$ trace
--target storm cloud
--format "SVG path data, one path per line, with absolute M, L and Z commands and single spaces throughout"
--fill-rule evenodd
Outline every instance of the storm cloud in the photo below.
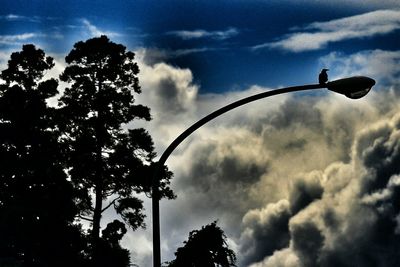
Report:
M 400 167 L 400 131 L 399 127 L 400 112 L 386 119 L 370 124 L 357 132 L 351 149 L 351 160 L 347 163 L 339 162 L 331 164 L 319 175 L 321 186 L 318 190 L 323 190 L 322 196 L 313 198 L 312 202 L 297 213 L 293 212 L 288 222 L 290 239 L 286 247 L 252 266 L 279 266 L 293 266 L 280 254 L 288 253 L 296 257 L 296 266 L 398 266 L 399 260 L 397 255 L 400 244 L 399 227 L 399 217 Z
M 174 173 L 173 188 L 178 197 L 175 201 L 161 201 L 162 247 L 163 259 L 168 260 L 173 258 L 173 253 L 187 237 L 189 232 L 215 220 L 224 230 L 228 238 L 228 242 L 238 255 L 238 266 L 266 267 L 353 266 L 397 266 L 396 252 L 399 248 L 400 220 L 399 210 L 400 164 L 400 113 L 397 87 L 380 86 L 365 98 L 356 101 L 328 92 L 316 95 L 299 94 L 278 96 L 272 99 L 267 99 L 233 111 L 204 126 L 182 143 L 166 162 Z M 136 100 L 152 107 L 153 120 L 145 125 L 153 136 L 159 155 L 168 144 L 184 130 L 203 116 L 220 107 L 241 98 L 271 89 L 256 86 L 240 91 L 226 92 L 222 94 L 201 94 L 199 85 L 193 83 L 193 75 L 189 69 L 182 69 L 160 62 L 151 64 L 141 60 L 139 53 L 140 77 L 143 92 Z M 151 236 L 148 230 L 129 233 L 125 241 L 134 250 L 147 257 L 136 260 L 142 267 L 151 262 Z M 374 64 L 381 59 L 372 52 L 363 54 Z M 336 57 L 336 61 L 349 59 Z M 149 210 L 149 201 L 144 203 Z M 148 217 L 147 224 L 152 224 Z

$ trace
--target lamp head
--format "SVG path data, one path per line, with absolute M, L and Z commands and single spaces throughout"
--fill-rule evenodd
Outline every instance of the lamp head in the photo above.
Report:
M 330 90 L 344 95 L 352 99 L 358 99 L 366 95 L 376 83 L 374 79 L 368 77 L 362 76 L 353 76 L 355 77 L 346 78 L 333 81 L 327 83 L 326 87 Z

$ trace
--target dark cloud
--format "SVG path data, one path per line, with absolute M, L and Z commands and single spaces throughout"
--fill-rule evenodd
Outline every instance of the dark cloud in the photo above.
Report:
M 290 150 L 296 149 L 300 150 L 304 149 L 304 148 L 307 143 L 307 141 L 306 140 L 301 138 L 301 139 L 292 140 L 288 142 L 285 146 L 285 149 Z
M 196 215 L 208 213 L 209 214 L 215 214 L 213 219 L 225 219 L 225 225 L 232 229 L 237 229 L 240 225 L 241 219 L 248 209 L 251 189 L 261 178 L 264 174 L 268 172 L 268 158 L 259 157 L 256 153 L 249 153 L 247 146 L 238 144 L 234 149 L 227 143 L 222 140 L 206 143 L 200 141 L 192 146 L 192 151 L 184 156 L 191 158 L 191 164 L 187 166 L 185 172 L 181 174 L 181 178 L 176 183 L 178 188 L 185 188 L 185 193 L 188 200 L 186 204 L 196 210 Z M 236 137 L 233 133 L 231 138 L 240 140 L 242 137 Z
M 188 184 L 186 185 L 196 187 L 199 185 L 205 190 L 210 186 L 214 187 L 237 186 L 244 187 L 249 186 L 257 182 L 263 174 L 267 172 L 268 167 L 268 163 L 266 162 L 261 163 L 250 159 L 244 161 L 242 157 L 247 155 L 239 155 L 240 151 L 231 151 L 231 154 L 227 153 L 225 154 L 218 152 L 218 143 L 215 143 L 199 147 L 193 156 L 193 163 L 191 167 L 190 173 L 193 173 L 195 177 L 186 180 Z M 243 151 L 244 154 L 247 151 Z
M 299 101 L 295 98 L 291 98 L 286 101 L 278 110 L 269 116 L 269 124 L 273 126 L 278 129 L 282 129 L 293 128 L 300 125 L 301 126 L 306 125 L 315 129 L 321 129 L 322 124 L 322 120 L 321 113 L 315 105 L 318 99 L 311 97 L 305 97 L 304 101 Z
M 290 205 L 290 209 L 292 214 L 296 214 L 301 210 L 308 206 L 312 202 L 317 199 L 321 198 L 323 191 L 320 181 L 316 178 L 311 176 L 308 180 L 304 179 L 297 179 L 294 184 L 289 196 Z
M 359 152 L 364 165 L 370 171 L 369 179 L 365 179 L 364 187 L 364 191 L 368 193 L 381 189 L 387 186 L 388 182 L 392 175 L 400 173 L 400 143 L 399 136 L 393 133 L 393 126 L 388 125 L 384 125 L 366 134 L 362 138 L 371 139 L 375 137 L 372 143 L 367 147 L 363 149 L 359 147 Z M 368 134 L 370 134 L 371 138 Z
M 245 266 L 251 263 L 262 260 L 267 255 L 272 255 L 274 251 L 279 250 L 287 246 L 290 240 L 288 223 L 291 216 L 289 204 L 287 201 L 283 200 L 274 204 L 270 204 L 263 209 L 249 211 L 244 217 L 243 222 L 246 227 L 241 238 L 241 254 L 246 256 L 244 260 L 240 263 Z
M 312 267 L 316 267 L 320 266 L 320 253 L 324 242 L 324 238 L 321 232 L 315 224 L 311 222 L 305 222 L 301 224 L 292 224 L 290 228 L 292 245 L 295 252 L 298 256 L 303 266 Z
M 185 109 L 184 108 L 179 101 L 179 90 L 176 86 L 176 82 L 172 79 L 170 77 L 166 77 L 166 78 L 161 79 L 159 83 L 159 92 L 158 96 L 160 99 L 160 105 L 161 103 L 163 109 L 168 110 L 168 109 L 174 112 L 181 112 Z
M 308 247 L 304 246 L 304 238 L 309 235 L 307 231 L 314 233 L 310 225 L 294 225 L 289 231 L 289 220 L 296 214 L 317 199 L 321 198 L 323 191 L 320 181 L 319 173 L 311 173 L 309 176 L 297 178 L 291 187 L 289 195 L 289 201 L 285 200 L 281 200 L 273 204 L 269 204 L 263 209 L 255 209 L 250 211 L 244 216 L 243 223 L 245 228 L 241 240 L 241 254 L 245 255 L 245 259 L 240 263 L 246 266 L 251 263 L 257 262 L 279 250 L 288 247 L 291 239 L 302 259 L 307 256 L 307 251 L 300 251 L 296 246 L 311 250 L 311 246 L 318 246 L 307 243 Z M 313 242 L 317 242 L 317 236 L 316 234 Z M 304 266 L 315 266 L 308 263 Z M 311 261 L 308 258 L 303 261 Z
M 365 266 L 390 267 L 399 266 L 400 262 L 398 255 L 400 243 L 400 132 L 398 127 L 399 115 L 395 115 L 390 119 L 385 119 L 364 128 L 357 134 L 352 147 L 352 157 L 349 163 L 334 164 L 319 175 L 313 174 L 314 180 L 301 179 L 294 183 L 290 196 L 291 214 L 288 222 L 290 238 L 288 245 L 280 251 L 297 255 L 297 266 L 306 267 L 330 267 Z M 272 262 L 277 265 L 286 266 L 282 257 L 275 251 L 271 256 L 266 256 L 264 260 L 255 266 L 261 266 L 270 267 Z M 269 250 L 265 255 L 271 255 Z

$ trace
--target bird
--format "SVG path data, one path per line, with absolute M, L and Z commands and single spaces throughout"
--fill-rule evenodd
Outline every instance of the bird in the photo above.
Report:
M 328 76 L 327 71 L 330 69 L 324 69 L 326 68 L 322 69 L 319 75 L 319 83 L 322 84 L 326 84 L 328 80 Z

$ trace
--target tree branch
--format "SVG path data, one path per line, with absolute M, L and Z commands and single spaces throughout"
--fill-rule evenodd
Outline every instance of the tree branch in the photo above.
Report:
M 77 215 L 77 217 L 79 217 L 81 219 L 88 221 L 93 222 L 93 219 L 87 218 L 80 215 Z
M 106 210 L 118 200 L 121 199 L 121 196 L 120 196 L 116 198 L 112 201 L 105 207 L 101 210 L 101 214 L 102 213 Z

